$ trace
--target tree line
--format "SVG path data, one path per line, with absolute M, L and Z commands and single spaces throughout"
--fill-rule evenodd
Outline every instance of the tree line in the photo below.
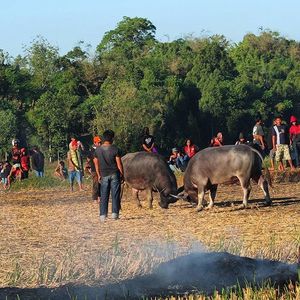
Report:
M 116 134 L 116 141 L 123 151 L 135 151 L 141 148 L 141 132 L 143 127 L 149 127 L 156 138 L 156 144 L 162 151 L 183 143 L 187 136 L 200 146 L 207 146 L 212 135 L 222 130 L 227 143 L 233 142 L 241 131 L 250 134 L 256 115 L 260 114 L 269 126 L 272 120 L 278 114 L 287 120 L 291 113 L 298 115 L 300 111 L 300 43 L 282 36 L 276 32 L 265 30 L 256 35 L 252 33 L 246 34 L 240 43 L 230 43 L 222 34 L 202 37 L 188 37 L 168 42 L 160 42 L 155 38 L 156 28 L 148 19 L 124 17 L 115 28 L 105 33 L 93 54 L 82 41 L 65 55 L 60 55 L 59 50 L 42 37 L 38 37 L 26 49 L 23 56 L 12 57 L 0 49 L 0 149 L 3 153 L 9 149 L 12 138 L 17 137 L 25 145 L 37 145 L 49 155 L 54 157 L 67 151 L 69 138 L 74 135 L 83 138 L 92 134 L 99 133 L 108 128 L 113 129 Z

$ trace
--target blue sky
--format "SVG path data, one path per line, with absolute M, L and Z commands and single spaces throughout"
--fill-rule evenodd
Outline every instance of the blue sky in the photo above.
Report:
M 139 0 L 41 0 L 0 0 L 1 10 L 0 26 L 1 30 L 0 41 L 0 48 L 12 55 L 23 54 L 23 47 L 28 46 L 35 37 L 40 35 L 47 39 L 52 45 L 59 47 L 60 53 L 64 54 L 78 44 L 81 40 L 92 45 L 93 49 L 99 44 L 105 32 L 114 29 L 123 16 L 136 17 L 143 17 L 149 19 L 157 28 L 156 37 L 162 41 L 177 39 L 191 34 L 196 37 L 204 35 L 223 34 L 232 42 L 239 42 L 245 34 L 251 32 L 258 34 L 260 26 L 279 32 L 288 38 L 300 40 L 300 20 L 299 16 L 300 8 L 300 1 L 294 0 L 281 1 L 277 0 L 205 0 L 187 0 L 183 1 L 175 0 L 145 1 Z

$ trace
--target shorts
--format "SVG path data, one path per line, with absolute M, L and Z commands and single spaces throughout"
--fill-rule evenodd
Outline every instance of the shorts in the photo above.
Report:
M 6 177 L 7 178 L 2 178 L 1 181 L 4 185 L 7 185 L 8 183 L 8 178 Z
M 272 161 L 275 157 L 276 151 L 273 150 L 275 149 L 271 149 L 269 153 L 270 159 L 272 159 Z
M 291 160 L 290 152 L 289 147 L 288 145 L 284 144 L 278 144 L 276 150 L 275 158 L 276 162 L 278 162 L 282 160 Z
M 82 183 L 82 173 L 79 171 L 69 171 L 69 182 L 72 183 L 73 183 L 76 178 L 77 183 Z

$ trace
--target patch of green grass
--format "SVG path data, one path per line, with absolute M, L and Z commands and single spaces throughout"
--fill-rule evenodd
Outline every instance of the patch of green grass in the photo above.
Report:
M 11 190 L 16 191 L 24 190 L 29 189 L 40 189 L 61 188 L 65 188 L 69 186 L 69 184 L 68 179 L 67 179 L 63 181 L 59 178 L 55 177 L 54 172 L 57 165 L 57 161 L 53 163 L 47 163 L 45 166 L 45 172 L 44 177 L 41 178 L 36 176 L 34 172 L 29 172 L 29 178 L 19 181 L 12 182 L 11 186 Z M 85 183 L 90 181 L 85 178 L 84 179 Z
M 36 177 L 34 174 L 30 174 L 32 175 L 27 179 L 20 181 L 19 181 L 12 183 L 11 188 L 13 190 L 20 191 L 18 190 L 35 189 L 45 189 L 59 187 L 64 187 L 68 186 L 68 182 L 67 180 L 63 181 L 53 177 L 49 177 L 45 176 L 46 177 L 40 178 Z

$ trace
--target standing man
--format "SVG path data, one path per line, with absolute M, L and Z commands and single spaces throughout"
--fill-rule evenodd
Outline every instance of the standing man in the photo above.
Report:
M 289 141 L 288 132 L 289 132 L 286 126 L 282 124 L 282 120 L 281 117 L 276 117 L 275 121 L 275 125 L 273 126 L 272 137 L 272 142 L 274 151 L 276 151 L 275 158 L 276 162 L 280 163 L 283 160 L 287 160 L 290 166 L 291 170 L 295 170 L 295 169 L 292 163 L 290 154 L 289 149 Z M 283 167 L 284 169 L 284 164 Z
M 32 168 L 34 171 L 37 177 L 44 177 L 44 155 L 39 149 L 36 145 L 34 148 L 33 146 L 33 153 L 31 158 L 31 162 Z
M 272 135 L 273 133 L 273 128 L 276 124 L 275 123 L 275 118 L 272 122 L 272 126 L 268 129 L 268 132 L 266 140 L 267 146 L 269 150 L 269 155 L 271 167 L 269 169 L 270 171 L 274 171 L 275 169 L 275 156 L 276 152 L 273 147 Z M 281 162 L 280 161 L 278 166 L 279 170 L 283 171 L 283 163 Z
M 300 139 L 300 125 L 297 124 L 297 119 L 296 117 L 292 115 L 290 118 L 290 123 L 291 125 L 289 129 L 290 139 L 290 145 L 292 148 L 292 152 L 294 156 L 296 168 L 300 166 L 299 161 L 299 157 Z
M 264 132 L 262 126 L 262 121 L 261 117 L 257 117 L 256 119 L 256 123 L 253 128 L 253 144 L 259 145 L 262 151 L 266 150 L 265 149 L 265 145 Z
M 70 149 L 67 154 L 68 167 L 69 179 L 71 191 L 73 191 L 74 182 L 75 178 L 77 182 L 79 187 L 79 191 L 83 191 L 82 174 L 83 169 L 81 153 L 78 149 L 78 144 L 76 140 L 74 140 L 70 143 L 69 147 Z
M 117 220 L 119 217 L 119 212 L 121 204 L 121 198 L 120 200 L 121 192 L 121 182 L 123 179 L 123 167 L 120 152 L 118 148 L 114 144 L 113 146 L 114 132 L 111 130 L 106 130 L 103 134 L 102 139 L 103 143 L 102 143 L 101 147 L 96 148 L 95 153 L 95 166 L 98 177 L 99 182 L 101 182 L 101 191 L 100 214 L 100 221 L 105 221 L 108 213 L 108 207 L 109 195 L 111 191 L 112 203 L 112 219 Z
M 100 189 L 100 185 L 97 174 L 95 164 L 95 152 L 98 147 L 100 147 L 101 139 L 99 136 L 95 136 L 93 139 L 93 145 L 88 157 L 90 164 L 92 180 L 92 200 L 96 201 L 96 202 L 100 203 L 100 194 L 101 196 Z

